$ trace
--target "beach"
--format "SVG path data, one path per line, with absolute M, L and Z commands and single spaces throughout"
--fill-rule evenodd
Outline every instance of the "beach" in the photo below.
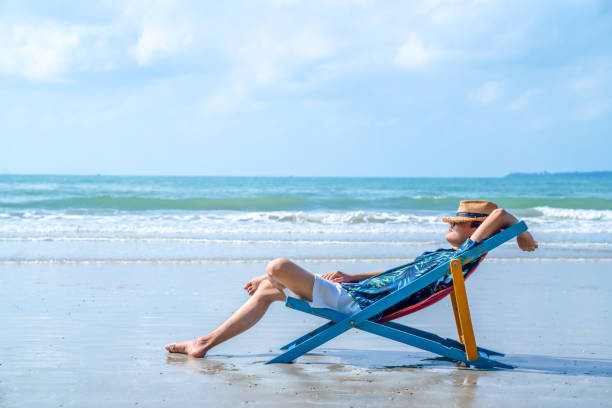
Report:
M 4 324 L 0 372 L 0 405 L 5 406 L 199 406 L 203 404 L 280 406 L 293 403 L 302 406 L 398 406 L 408 404 L 427 406 L 610 406 L 612 387 L 612 346 L 609 341 L 611 330 L 612 285 L 606 278 L 612 265 L 608 262 L 494 262 L 485 263 L 468 282 L 468 293 L 478 345 L 507 353 L 498 360 L 517 367 L 512 370 L 481 370 L 461 368 L 452 362 L 363 332 L 351 331 L 299 359 L 296 365 L 266 365 L 262 364 L 280 352 L 277 348 L 321 323 L 320 319 L 274 304 L 266 317 L 253 330 L 213 349 L 205 360 L 165 352 L 163 345 L 172 341 L 193 338 L 215 327 L 248 297 L 241 285 L 266 267 L 261 263 L 186 265 L 124 264 L 4 265 L 0 266 L 0 295 L 4 303 L 0 316 Z M 450 337 L 457 338 L 448 299 L 418 313 L 401 319 L 402 323 Z M 338 267 L 348 271 L 374 270 L 385 265 L 373 262 L 341 264 L 305 263 L 310 270 L 325 271 Z
M 152 178 L 28 176 L 0 176 L 0 322 L 0 407 L 46 407 L 254 405 L 267 406 L 440 406 L 509 407 L 612 406 L 612 282 L 612 199 L 607 180 L 436 180 L 422 188 L 420 179 L 382 179 Z M 526 222 L 541 246 L 535 253 L 522 253 L 512 241 L 494 250 L 466 283 L 477 345 L 505 353 L 499 360 L 515 369 L 483 370 L 463 367 L 429 353 L 353 329 L 298 359 L 294 365 L 263 364 L 280 353 L 279 347 L 323 323 L 321 319 L 287 308 L 278 301 L 253 329 L 211 350 L 204 360 L 165 352 L 164 344 L 195 338 L 215 328 L 249 297 L 241 287 L 253 277 L 264 273 L 268 261 L 280 256 L 288 257 L 312 272 L 322 274 L 338 269 L 351 274 L 386 269 L 409 261 L 423 251 L 443 247 L 446 228 L 440 217 L 455 212 L 459 198 L 493 198 Z M 426 309 L 400 319 L 401 323 L 451 338 L 458 337 L 448 298 Z M 454 195 L 442 195 L 455 185 Z

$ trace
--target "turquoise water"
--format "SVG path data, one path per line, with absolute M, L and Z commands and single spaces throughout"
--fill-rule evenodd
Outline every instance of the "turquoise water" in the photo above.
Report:
M 79 210 L 93 214 L 102 210 L 143 211 L 154 210 L 183 210 L 187 211 L 216 210 L 254 211 L 331 210 L 454 210 L 459 199 L 475 198 L 492 200 L 502 206 L 515 209 L 530 209 L 539 207 L 612 210 L 612 177 L 560 177 L 546 176 L 491 178 L 274 178 L 240 177 L 128 177 L 106 176 L 0 176 L 0 209 L 22 209 Z
M 234 177 L 156 177 L 0 175 L 0 262 L 93 260 L 133 261 L 172 260 L 196 262 L 213 259 L 262 259 L 281 254 L 315 259 L 350 258 L 403 258 L 434 246 L 444 246 L 445 227 L 440 217 L 455 213 L 460 199 L 485 199 L 493 201 L 525 220 L 543 245 L 537 255 L 558 258 L 606 258 L 611 256 L 612 228 L 612 173 L 576 175 L 527 175 L 499 178 L 312 178 Z M 501 252 L 508 256 L 532 256 L 525 253 Z

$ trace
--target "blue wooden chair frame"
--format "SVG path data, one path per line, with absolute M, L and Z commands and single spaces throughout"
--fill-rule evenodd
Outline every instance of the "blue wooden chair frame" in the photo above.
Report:
M 287 351 L 265 363 L 288 363 L 328 341 L 353 328 L 357 328 L 373 334 L 378 335 L 458 361 L 481 368 L 513 368 L 512 366 L 490 359 L 490 356 L 503 356 L 502 353 L 474 346 L 477 351 L 477 357 L 468 359 L 468 351 L 463 343 L 449 338 L 443 338 L 431 333 L 393 322 L 379 323 L 369 320 L 412 294 L 433 283 L 449 273 L 450 261 L 438 267 L 404 287 L 390 294 L 369 306 L 351 315 L 347 315 L 331 309 L 323 308 L 312 308 L 308 302 L 289 297 L 286 300 L 285 306 L 330 320 L 329 322 L 284 346 L 280 349 Z M 522 221 L 489 238 L 463 254 L 459 259 L 463 265 L 472 261 L 527 230 L 526 224 Z M 460 331 L 460 341 L 462 336 Z

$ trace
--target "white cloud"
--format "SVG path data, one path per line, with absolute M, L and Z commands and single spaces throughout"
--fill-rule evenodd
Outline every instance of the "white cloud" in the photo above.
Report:
M 436 59 L 440 57 L 441 53 L 434 48 L 425 46 L 416 34 L 411 34 L 407 40 L 402 45 L 396 54 L 394 60 L 393 60 L 395 64 L 401 67 L 414 69 L 423 67 L 429 64 Z
M 0 69 L 4 72 L 34 80 L 43 81 L 61 80 L 67 72 L 75 68 L 79 55 L 78 50 L 85 46 L 84 39 L 88 34 L 92 34 L 92 30 L 82 26 L 69 26 L 61 25 L 51 22 L 45 22 L 41 24 L 0 24 L 0 40 L 2 47 L 0 54 Z
M 569 86 L 570 90 L 577 93 L 581 93 L 595 89 L 599 81 L 597 75 L 588 75 L 576 78 L 570 82 Z
M 502 87 L 500 82 L 492 81 L 488 81 L 483 84 L 475 91 L 468 93 L 468 99 L 473 102 L 481 104 L 488 104 L 493 102 L 500 96 Z
M 508 109 L 511 111 L 517 111 L 522 109 L 526 107 L 531 104 L 535 96 L 541 93 L 541 89 L 533 88 L 525 91 L 515 99 L 511 101 L 508 105 Z
M 283 78 L 287 78 L 304 65 L 330 56 L 335 48 L 335 42 L 318 28 L 309 28 L 291 31 L 286 31 L 281 28 L 261 28 L 248 36 L 248 40 L 236 49 L 234 55 L 238 69 L 249 80 L 253 79 L 259 82 L 271 82 Z
M 256 29 L 249 35 L 244 36 L 240 45 L 228 45 L 233 60 L 231 64 L 235 67 L 229 72 L 227 78 L 221 88 L 204 99 L 204 114 L 227 114 L 243 108 L 249 104 L 251 107 L 256 105 L 249 97 L 259 88 L 284 87 L 288 88 L 296 86 L 292 81 L 296 73 L 304 68 L 306 64 L 320 63 L 324 65 L 324 61 L 332 55 L 336 47 L 335 41 L 318 28 L 309 28 L 300 30 L 286 31 L 279 27 L 269 27 Z
M 612 110 L 612 101 L 600 100 L 596 100 L 598 101 L 593 101 L 583 106 L 578 112 L 578 119 L 585 120 L 591 120 L 596 119 L 607 113 Z
M 376 0 L 329 0 L 325 1 L 329 4 L 334 5 L 352 5 L 367 6 L 371 6 L 376 4 Z
M 441 26 L 454 23 L 459 20 L 463 20 L 473 16 L 474 12 L 473 8 L 468 4 L 457 4 L 442 2 L 442 3 L 434 5 L 429 13 L 428 18 L 429 22 Z
M 145 20 L 142 25 L 141 32 L 136 44 L 132 49 L 132 53 L 139 65 L 148 65 L 158 59 L 175 54 L 187 48 L 192 43 L 192 37 L 189 30 L 183 21 L 181 24 L 176 24 L 172 27 L 159 22 L 155 22 L 150 20 Z
M 234 111 L 239 104 L 245 100 L 245 87 L 243 83 L 239 82 L 234 82 L 226 89 L 207 98 L 204 103 L 204 113 L 210 115 L 226 114 Z
M 299 5 L 303 4 L 303 0 L 273 0 L 272 3 L 277 6 L 292 6 Z

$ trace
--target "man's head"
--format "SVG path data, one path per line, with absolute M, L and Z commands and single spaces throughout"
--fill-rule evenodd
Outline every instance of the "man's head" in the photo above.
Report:
M 442 222 L 448 222 L 450 226 L 445 238 L 451 245 L 453 249 L 459 248 L 476 230 L 491 212 L 497 208 L 497 205 L 489 201 L 477 200 L 461 200 L 456 216 L 448 218 L 443 218 Z

